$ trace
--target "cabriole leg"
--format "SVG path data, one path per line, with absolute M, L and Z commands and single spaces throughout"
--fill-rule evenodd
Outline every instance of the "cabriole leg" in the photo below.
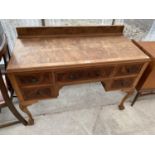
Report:
M 120 103 L 118 107 L 119 107 L 119 110 L 124 110 L 125 108 L 124 103 L 127 98 L 131 95 L 132 95 L 134 91 L 132 90 L 130 91 L 126 91 L 127 94 L 124 96 Z
M 27 114 L 29 118 L 28 119 L 28 125 L 34 125 L 34 120 L 31 113 L 30 112 L 27 107 L 27 106 L 20 104 L 19 106 L 21 110 Z

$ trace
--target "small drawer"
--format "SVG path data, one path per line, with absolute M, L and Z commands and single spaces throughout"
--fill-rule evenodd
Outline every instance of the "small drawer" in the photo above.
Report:
M 30 73 L 32 74 L 28 73 L 30 74 L 18 75 L 16 75 L 16 77 L 18 80 L 21 86 L 34 85 L 45 84 L 49 84 L 50 82 L 50 78 L 49 73 L 41 73 L 43 74 L 37 73 Z
M 127 78 L 117 79 L 113 80 L 113 81 L 111 85 L 111 89 L 113 90 L 113 89 L 117 90 L 115 89 L 121 89 L 133 87 L 132 86 L 135 80 L 135 78 L 131 77 L 133 78 Z
M 51 98 L 52 97 L 51 88 L 49 87 L 40 87 L 38 88 L 24 88 L 21 90 L 24 98 L 24 100 L 34 100 L 37 99 L 35 100 L 40 99 Z
M 119 66 L 119 67 L 116 73 L 116 76 L 128 75 L 137 74 L 139 73 L 143 65 L 144 64 L 124 64 L 126 65 Z
M 104 67 L 95 69 L 84 69 L 72 71 L 67 71 L 59 73 L 57 73 L 57 81 L 60 82 L 71 82 L 73 81 L 88 80 L 102 78 L 108 78 L 111 74 L 114 68 L 113 66 L 106 66 L 108 67 Z

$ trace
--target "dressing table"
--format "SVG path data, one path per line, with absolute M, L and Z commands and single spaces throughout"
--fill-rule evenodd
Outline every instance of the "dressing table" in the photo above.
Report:
M 71 27 L 20 27 L 16 28 L 18 37 L 16 41 L 12 56 L 7 69 L 7 73 L 20 102 L 19 105 L 22 111 L 24 111 L 28 116 L 30 125 L 35 124 L 31 113 L 27 107 L 37 102 L 38 100 L 58 97 L 59 91 L 63 86 L 82 83 L 94 82 L 98 81 L 101 82 L 106 91 L 123 90 L 126 94 L 118 106 L 120 110 L 124 110 L 124 102 L 128 96 L 132 94 L 139 80 L 150 61 L 150 58 L 128 39 L 123 36 L 123 32 L 124 26 L 81 26 L 75 27 Z

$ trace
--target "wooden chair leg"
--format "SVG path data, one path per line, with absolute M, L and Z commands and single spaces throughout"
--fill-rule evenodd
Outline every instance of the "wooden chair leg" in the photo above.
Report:
M 13 103 L 9 103 L 8 106 L 8 107 L 10 110 L 19 121 L 25 125 L 29 124 L 28 123 L 21 115 L 14 106 Z
M 140 95 L 140 92 L 137 92 L 137 93 L 133 100 L 131 104 L 131 106 L 133 106 Z
M 15 121 L 13 122 L 9 122 L 5 124 L 0 125 L 0 128 L 3 128 L 11 126 L 22 122 L 18 121 Z
M 15 117 L 22 123 L 25 125 L 27 125 L 27 122 L 21 115 L 14 106 L 12 102 L 11 98 L 9 98 L 8 92 L 6 87 L 5 86 L 4 81 L 3 83 L 3 79 L 0 71 L 0 87 L 1 85 L 0 89 L 6 104 Z

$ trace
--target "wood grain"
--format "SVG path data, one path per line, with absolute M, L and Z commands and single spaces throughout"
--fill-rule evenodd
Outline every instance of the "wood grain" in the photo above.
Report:
M 21 39 L 17 39 L 13 53 L 12 57 L 8 66 L 8 72 L 14 72 L 30 70 L 35 70 L 47 68 L 52 68 L 50 69 L 59 68 L 64 68 L 73 66 L 77 67 L 82 66 L 88 66 L 94 64 L 101 64 L 117 62 L 136 61 L 142 61 L 146 60 L 146 61 L 150 58 L 147 56 L 129 40 L 123 36 L 107 36 L 105 37 L 82 37 L 66 38 L 68 37 L 62 38 L 37 38 Z
M 124 101 L 134 89 L 150 60 L 150 58 L 143 52 L 131 41 L 123 36 L 123 26 L 104 26 L 90 27 L 84 26 L 86 27 L 59 27 L 17 28 L 18 36 L 12 56 L 7 69 L 10 79 L 18 97 L 19 96 L 21 109 L 29 115 L 29 122 L 33 123 L 34 122 L 30 112 L 28 111 L 27 107 L 36 101 L 41 99 L 57 97 L 59 95 L 59 91 L 63 86 L 67 85 L 92 82 L 102 82 L 102 84 L 107 91 L 116 90 L 127 90 L 127 94 L 120 103 L 119 108 L 124 110 Z
M 27 38 L 38 37 L 48 37 L 46 36 L 55 37 L 60 37 L 65 36 L 69 37 L 74 36 L 96 35 L 94 36 L 99 35 L 121 35 L 123 32 L 124 26 L 120 25 L 116 25 L 114 26 L 66 26 L 48 27 L 18 27 L 16 28 L 18 36 L 18 38 L 24 38 L 29 37 Z
M 143 42 L 138 42 L 134 41 L 135 44 L 144 52 L 149 56 L 150 56 L 151 60 L 151 62 L 145 71 L 138 84 L 136 88 L 140 91 L 149 90 L 155 89 L 155 42 L 151 41 L 153 42 L 147 42 L 149 41 Z

